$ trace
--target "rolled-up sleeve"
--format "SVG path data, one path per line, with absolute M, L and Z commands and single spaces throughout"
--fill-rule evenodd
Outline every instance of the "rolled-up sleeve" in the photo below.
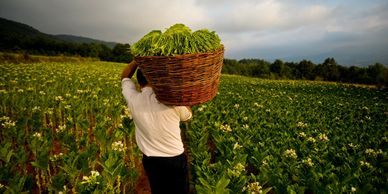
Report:
M 133 98 L 131 97 L 139 92 L 136 90 L 136 86 L 130 78 L 125 78 L 123 79 L 122 80 L 122 93 L 124 97 L 127 102 L 128 103 L 129 103 L 131 98 Z
M 179 115 L 181 121 L 186 121 L 192 118 L 192 114 L 190 110 L 187 107 L 183 106 L 176 106 L 175 108 Z

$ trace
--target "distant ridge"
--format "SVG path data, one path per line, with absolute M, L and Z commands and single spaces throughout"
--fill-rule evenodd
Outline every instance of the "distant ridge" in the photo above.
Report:
M 52 35 L 58 39 L 65 41 L 73 42 L 78 43 L 94 43 L 103 44 L 110 48 L 112 48 L 119 43 L 114 42 L 110 42 L 94 39 L 86 37 L 70 35 L 63 34 L 60 34 L 56 35 Z
M 48 34 L 41 32 L 33 27 L 22 23 L 6 19 L 0 17 L 0 49 L 7 49 L 15 45 L 16 42 L 21 42 L 28 39 L 36 39 L 36 38 L 49 40 L 52 41 L 64 42 L 79 43 L 91 43 L 102 44 L 112 49 L 117 43 L 104 41 L 90 38 L 72 35 L 66 35 L 62 34 L 58 35 L 54 35 Z

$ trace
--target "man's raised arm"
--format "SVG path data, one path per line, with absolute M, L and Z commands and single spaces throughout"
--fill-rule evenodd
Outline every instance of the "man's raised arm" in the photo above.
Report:
M 122 72 L 121 79 L 127 78 L 131 78 L 134 74 L 138 65 L 137 66 L 137 62 L 136 64 L 134 60 L 126 66 L 123 70 Z

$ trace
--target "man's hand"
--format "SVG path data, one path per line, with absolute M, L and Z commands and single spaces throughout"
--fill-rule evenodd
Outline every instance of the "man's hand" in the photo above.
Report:
M 135 63 L 134 59 L 132 62 L 128 64 L 129 65 L 125 67 L 122 72 L 121 79 L 127 78 L 131 78 L 135 72 L 138 66 L 137 63 Z

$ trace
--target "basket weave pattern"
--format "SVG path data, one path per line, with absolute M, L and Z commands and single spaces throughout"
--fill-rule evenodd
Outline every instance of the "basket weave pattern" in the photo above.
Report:
M 135 57 L 135 61 L 142 71 L 148 82 L 150 82 L 158 100 L 160 102 L 166 105 L 185 106 L 191 106 L 207 102 L 214 98 L 217 94 L 223 61 L 224 49 L 222 46 L 220 49 L 213 52 L 207 53 L 189 54 L 174 56 L 157 56 Z

